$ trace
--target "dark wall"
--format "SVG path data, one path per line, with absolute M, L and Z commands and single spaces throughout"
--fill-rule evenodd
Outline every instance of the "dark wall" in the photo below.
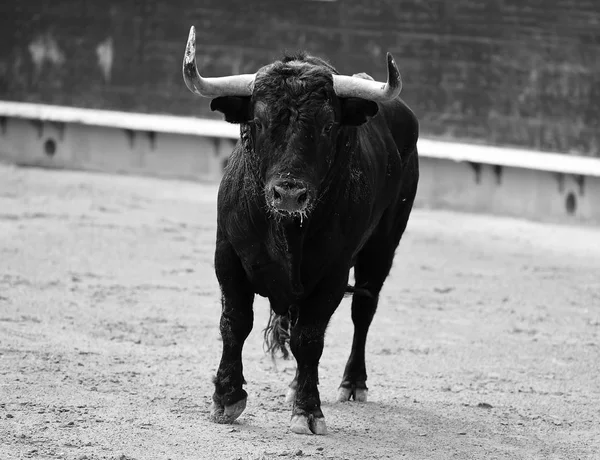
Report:
M 384 78 L 386 50 L 394 53 L 404 79 L 403 97 L 420 117 L 423 135 L 578 154 L 600 156 L 600 0 L 351 0 L 329 1 L 288 0 L 254 1 L 214 0 L 102 0 L 5 0 L 0 3 L 0 99 L 26 101 L 120 110 L 211 116 L 207 101 L 192 96 L 183 85 L 180 68 L 189 25 L 197 27 L 199 67 L 206 76 L 253 71 L 289 50 L 304 49 L 329 59 L 341 72 L 350 73 L 365 71 L 378 78 Z

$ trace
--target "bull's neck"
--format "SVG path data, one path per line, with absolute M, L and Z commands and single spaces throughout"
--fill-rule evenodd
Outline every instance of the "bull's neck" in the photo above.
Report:
M 289 282 L 289 290 L 291 295 L 295 297 L 301 296 L 304 290 L 302 278 L 302 258 L 305 235 L 304 229 L 297 224 L 299 223 L 290 220 L 286 222 L 277 221 L 272 219 L 270 224 L 269 233 L 269 241 L 267 246 L 272 252 L 271 256 L 281 267 L 284 271 Z

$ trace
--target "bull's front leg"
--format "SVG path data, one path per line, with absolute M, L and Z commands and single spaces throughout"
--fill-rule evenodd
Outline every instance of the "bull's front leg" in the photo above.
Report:
M 318 387 L 318 366 L 323 350 L 325 332 L 330 319 L 343 297 L 347 281 L 347 275 L 342 272 L 340 276 L 323 281 L 314 294 L 299 304 L 298 318 L 296 324 L 291 328 L 290 347 L 297 363 L 296 375 L 289 395 L 293 401 L 292 415 L 290 427 L 291 431 L 301 434 L 326 434 L 327 430 L 324 416 L 321 407 L 321 402 Z
M 327 430 L 323 413 L 321 409 L 321 403 L 318 388 L 318 365 L 323 349 L 326 324 L 320 324 L 309 322 L 301 323 L 299 318 L 298 324 L 293 328 L 290 343 L 290 348 L 297 362 L 297 376 L 290 428 L 293 432 L 301 434 L 326 434 Z
M 220 321 L 220 329 L 222 340 L 222 356 L 214 382 L 215 388 L 211 413 L 211 420 L 218 423 L 231 423 L 239 417 L 246 407 L 247 393 L 242 387 L 245 382 L 243 375 L 242 353 L 243 345 L 253 326 L 253 308 L 254 292 L 238 257 L 229 243 L 218 236 L 215 257 L 215 268 L 222 294 L 222 311 Z

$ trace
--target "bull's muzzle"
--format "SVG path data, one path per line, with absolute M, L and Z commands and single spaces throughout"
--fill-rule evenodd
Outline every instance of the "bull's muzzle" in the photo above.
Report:
M 303 182 L 287 180 L 278 180 L 271 183 L 270 190 L 268 190 L 270 197 L 270 203 L 274 210 L 281 212 L 290 214 L 305 213 L 307 209 L 309 201 L 309 195 L 308 188 Z

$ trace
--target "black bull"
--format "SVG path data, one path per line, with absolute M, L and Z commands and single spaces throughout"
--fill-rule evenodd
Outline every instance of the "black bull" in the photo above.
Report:
M 241 138 L 232 153 L 219 189 L 215 268 L 222 293 L 221 333 L 223 342 L 222 356 L 216 377 L 211 419 L 220 423 L 232 423 L 245 409 L 247 394 L 243 387 L 242 347 L 253 326 L 253 302 L 255 294 L 268 297 L 272 310 L 268 338 L 269 347 L 285 349 L 287 340 L 298 366 L 287 397 L 293 402 L 291 428 L 292 432 L 324 434 L 326 430 L 318 389 L 318 364 L 323 351 L 325 330 L 331 317 L 346 292 L 352 292 L 353 343 L 339 390 L 339 401 L 365 401 L 367 396 L 365 354 L 367 333 L 377 307 L 379 293 L 392 265 L 395 251 L 406 227 L 415 197 L 419 175 L 417 150 L 418 122 L 411 110 L 396 96 L 383 103 L 359 97 L 342 97 L 334 86 L 335 69 L 320 59 L 302 54 L 285 58 L 265 67 L 252 77 L 250 86 L 239 93 L 227 86 L 222 93 L 196 90 L 199 76 L 194 59 L 195 47 L 189 42 L 183 69 L 186 82 L 193 91 L 212 98 L 211 108 L 223 113 L 227 121 L 240 124 Z M 354 267 L 355 287 L 348 286 L 349 270 Z

